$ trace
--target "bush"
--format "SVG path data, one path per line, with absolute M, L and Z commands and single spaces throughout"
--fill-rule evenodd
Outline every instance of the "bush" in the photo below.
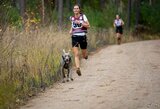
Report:
M 11 26 L 15 26 L 19 28 L 23 27 L 22 26 L 22 20 L 20 16 L 19 12 L 17 8 L 12 6 L 9 4 L 2 4 L 1 6 L 0 4 L 1 20 L 0 21 L 2 25 L 6 25 L 7 24 Z
M 160 19 L 159 11 L 160 13 L 160 7 L 158 3 L 154 5 L 153 6 L 148 4 L 143 4 L 142 7 L 141 11 L 143 18 L 142 17 L 143 23 L 143 24 L 149 27 L 152 27 L 150 29 L 154 32 L 159 32 L 160 30 L 159 26 L 160 22 L 159 18 Z
M 103 11 L 94 9 L 90 7 L 84 6 L 84 12 L 87 16 L 89 20 L 92 27 L 108 28 L 110 28 L 113 24 L 114 19 L 116 14 L 116 8 L 114 8 L 115 6 L 110 3 L 111 4 L 106 7 L 106 9 L 105 7 Z

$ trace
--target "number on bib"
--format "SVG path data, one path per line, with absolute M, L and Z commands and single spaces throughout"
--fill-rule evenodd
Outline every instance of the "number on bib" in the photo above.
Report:
M 79 24 L 73 23 L 73 27 L 75 28 L 83 26 L 81 25 L 83 24 Z

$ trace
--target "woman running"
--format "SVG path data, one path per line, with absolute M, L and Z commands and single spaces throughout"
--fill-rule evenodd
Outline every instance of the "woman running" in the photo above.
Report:
M 69 32 L 72 36 L 72 47 L 75 59 L 76 71 L 76 73 L 80 76 L 81 76 L 80 63 L 79 49 L 79 45 L 80 46 L 83 58 L 86 59 L 88 58 L 87 51 L 87 38 L 86 36 L 87 30 L 90 26 L 89 22 L 86 16 L 86 15 L 81 13 L 80 6 L 78 5 L 74 5 L 73 12 L 74 12 L 74 16 L 71 16 L 70 19 L 72 24 L 71 27 L 70 32 Z
M 120 44 L 121 44 L 122 37 L 123 31 L 123 27 L 124 23 L 122 19 L 120 19 L 119 15 L 116 15 L 116 19 L 114 20 L 114 24 L 113 24 L 116 29 L 116 35 L 117 43 Z

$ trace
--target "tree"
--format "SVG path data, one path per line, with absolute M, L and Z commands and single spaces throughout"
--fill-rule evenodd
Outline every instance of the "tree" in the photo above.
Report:
M 16 0 L 11 0 L 11 2 L 12 6 L 16 7 Z
M 58 8 L 59 2 L 58 0 L 54 0 L 55 5 L 55 9 L 57 12 Z
M 115 0 L 115 1 L 117 12 L 119 11 L 118 8 L 119 8 L 120 0 Z
M 58 28 L 61 32 L 62 29 L 63 21 L 63 0 L 59 0 L 58 3 Z
M 81 6 L 81 0 L 76 0 L 76 3 Z
M 103 10 L 105 6 L 105 1 L 107 0 L 100 0 L 100 6 L 102 10 Z
M 44 24 L 45 12 L 44 0 L 41 0 L 42 4 L 42 24 Z
M 18 0 L 19 5 L 20 9 L 20 14 L 22 18 L 23 24 L 23 29 L 24 27 L 24 23 L 26 19 L 25 18 L 26 5 L 26 1 L 24 0 Z
M 140 2 L 141 4 L 140 0 L 136 0 L 136 20 L 135 25 L 137 26 L 139 24 L 140 18 Z
M 71 11 L 71 0 L 66 0 L 66 6 L 68 11 Z
M 128 7 L 127 20 L 127 26 L 128 30 L 130 30 L 131 18 L 131 0 L 128 0 Z
M 152 0 L 149 0 L 149 4 L 152 5 Z
M 26 7 L 25 4 L 25 0 L 19 0 L 20 13 L 20 14 L 23 19 L 25 15 L 25 11 Z

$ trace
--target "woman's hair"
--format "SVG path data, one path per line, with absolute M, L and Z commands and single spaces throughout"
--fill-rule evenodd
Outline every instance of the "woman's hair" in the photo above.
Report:
M 75 4 L 74 6 L 78 6 L 80 10 L 80 5 L 79 4 Z
M 120 19 L 120 15 L 118 14 L 116 14 L 116 18 L 118 16 Z
M 82 14 L 81 6 L 79 4 L 75 4 L 74 7 L 77 6 L 78 6 L 80 10 L 80 14 Z

